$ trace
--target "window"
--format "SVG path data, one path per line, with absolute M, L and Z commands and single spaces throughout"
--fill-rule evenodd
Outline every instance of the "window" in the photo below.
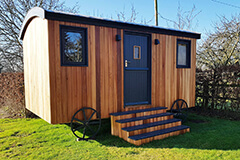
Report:
M 191 61 L 191 52 L 190 45 L 191 47 L 191 42 L 192 41 L 188 40 L 177 39 L 177 66 L 175 67 L 180 68 L 190 68 L 191 66 L 190 67 Z
M 134 59 L 141 59 L 141 47 L 139 46 L 134 46 L 134 54 L 133 52 Z
M 87 66 L 87 55 L 88 57 L 87 50 L 87 28 L 75 27 L 69 26 L 65 26 L 61 25 L 60 27 L 61 47 L 61 65 L 64 66 Z

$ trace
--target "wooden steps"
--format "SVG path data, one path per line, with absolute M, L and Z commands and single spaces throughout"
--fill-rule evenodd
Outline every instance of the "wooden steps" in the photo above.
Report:
M 166 138 L 170 136 L 174 136 L 188 132 L 190 132 L 190 128 L 187 126 L 182 125 L 181 120 L 179 119 L 175 119 L 173 118 L 173 114 L 171 113 L 166 112 L 167 107 L 156 107 L 154 108 L 149 108 L 129 111 L 123 112 L 112 113 L 110 114 L 111 118 L 111 131 L 112 135 L 118 136 L 131 143 L 136 145 L 140 145 L 144 143 L 147 143 L 153 140 L 156 140 Z
M 123 115 L 131 114 L 145 112 L 151 111 L 155 111 L 167 109 L 166 107 L 154 107 L 156 108 L 151 108 L 141 109 L 128 111 L 122 112 L 111 113 L 110 115 L 116 116 Z
M 157 126 L 166 124 L 175 122 L 179 122 L 182 120 L 178 119 L 168 119 L 170 120 L 166 120 L 154 122 L 141 125 L 140 125 L 129 127 L 122 128 L 122 130 L 130 132 L 133 131 L 143 129 Z
M 121 123 L 125 123 L 137 121 L 146 120 L 156 118 L 168 116 L 172 116 L 172 114 L 170 113 L 159 113 L 161 114 L 157 114 L 144 116 L 131 118 L 126 119 L 116 120 L 116 122 Z

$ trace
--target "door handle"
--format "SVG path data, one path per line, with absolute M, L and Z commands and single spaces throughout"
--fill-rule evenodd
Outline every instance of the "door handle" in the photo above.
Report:
M 132 62 L 131 61 L 125 60 L 125 67 L 128 67 L 128 64 Z

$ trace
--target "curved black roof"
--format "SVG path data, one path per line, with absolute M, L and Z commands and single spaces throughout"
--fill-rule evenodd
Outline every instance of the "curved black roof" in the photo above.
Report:
M 201 34 L 199 33 L 188 31 L 172 29 L 159 27 L 157 26 L 151 26 L 139 24 L 124 22 L 106 19 L 80 15 L 76 14 L 62 12 L 45 10 L 45 9 L 39 7 L 35 7 L 28 11 L 28 12 L 23 22 L 19 37 L 22 40 L 29 23 L 30 23 L 33 18 L 38 17 L 45 19 L 53 20 L 70 22 L 93 25 L 110 27 L 117 28 L 133 30 L 147 32 L 157 33 L 162 34 L 179 36 L 193 38 L 199 39 L 201 38 Z

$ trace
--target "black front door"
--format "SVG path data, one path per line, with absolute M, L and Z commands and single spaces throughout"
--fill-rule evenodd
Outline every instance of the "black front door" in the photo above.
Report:
M 151 73 L 151 60 L 150 62 L 151 55 L 150 40 L 151 36 L 147 34 L 141 34 L 133 32 L 125 32 L 124 37 L 124 92 L 124 100 L 125 106 L 130 105 L 150 104 L 151 102 L 151 77 L 150 79 Z

